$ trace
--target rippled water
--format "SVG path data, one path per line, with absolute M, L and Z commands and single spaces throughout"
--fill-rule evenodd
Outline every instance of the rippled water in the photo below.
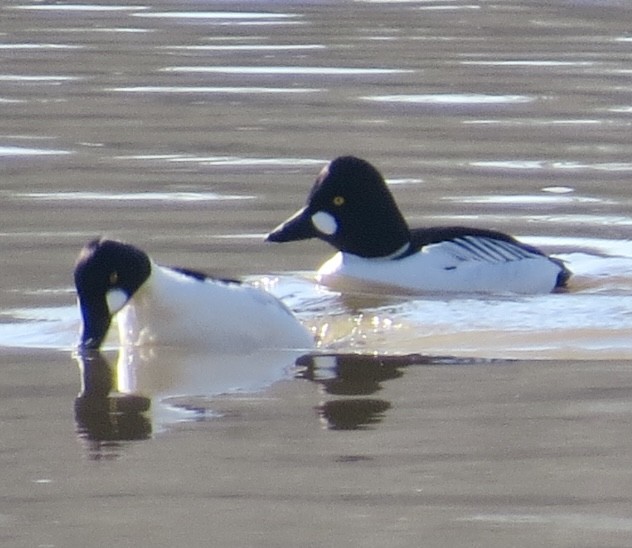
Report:
M 542 358 L 605 359 L 632 357 L 632 261 L 630 203 L 632 104 L 629 5 L 619 2 L 561 2 L 526 5 L 520 2 L 435 2 L 274 3 L 221 6 L 170 2 L 134 4 L 9 2 L 1 8 L 0 141 L 3 273 L 0 342 L 2 347 L 73 349 L 79 324 L 70 280 L 74 258 L 84 241 L 102 233 L 145 247 L 157 260 L 246 278 L 283 298 L 318 337 L 322 351 L 444 355 L 467 358 Z M 317 241 L 275 246 L 263 244 L 263 235 L 302 203 L 322 163 L 344 152 L 364 157 L 382 169 L 411 225 L 466 224 L 506 230 L 564 259 L 575 274 L 569 293 L 529 297 L 422 297 L 342 295 L 312 283 L 311 274 L 333 251 Z
M 5 0 L 0 6 L 0 408 L 3 432 L 0 537 L 7 546 L 121 545 L 122 540 L 155 546 L 417 545 L 434 546 L 630 546 L 630 363 L 632 355 L 632 194 L 632 3 L 627 0 L 441 0 L 274 1 L 154 0 Z M 384 174 L 411 225 L 460 224 L 504 230 L 565 260 L 574 274 L 567 293 L 533 296 L 412 296 L 339 293 L 313 283 L 313 273 L 334 251 L 317 240 L 280 245 L 264 244 L 263 236 L 302 204 L 323 163 L 341 154 L 354 154 L 373 162 Z M 99 234 L 122 239 L 147 250 L 157 261 L 244 279 L 281 297 L 319 339 L 318 353 L 197 354 L 184 349 L 119 349 L 113 334 L 102 353 L 77 353 L 78 317 L 71 278 L 80 247 Z

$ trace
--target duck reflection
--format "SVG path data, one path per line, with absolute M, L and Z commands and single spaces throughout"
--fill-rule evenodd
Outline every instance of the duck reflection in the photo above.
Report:
M 358 430 L 365 429 L 372 425 L 381 422 L 386 412 L 392 405 L 388 402 L 380 399 L 362 398 L 348 398 L 344 399 L 331 400 L 323 403 L 316 408 L 325 427 L 331 430 Z
M 298 376 L 319 384 L 325 393 L 334 396 L 345 396 L 323 402 L 316 409 L 325 427 L 332 430 L 355 430 L 368 428 L 382 420 L 391 403 L 385 400 L 365 397 L 376 393 L 381 390 L 384 381 L 400 378 L 403 374 L 402 368 L 410 365 L 429 364 L 436 363 L 435 358 L 417 354 L 398 356 L 368 354 L 312 354 L 300 357 L 295 364 L 301 369 Z
M 160 432 L 172 424 L 185 420 L 204 420 L 213 415 L 211 399 L 218 395 L 259 391 L 277 381 L 291 376 L 292 367 L 302 352 L 290 350 L 278 350 L 239 354 L 191 353 L 179 348 L 121 347 L 114 365 L 98 350 L 81 350 L 75 355 L 81 371 L 82 389 L 75 402 L 75 415 L 80 435 L 85 439 L 97 442 L 108 442 L 148 438 L 154 432 Z
M 132 348 L 122 347 L 115 362 L 110 363 L 105 354 L 97 350 L 81 350 L 76 355 L 81 373 L 81 391 L 75 400 L 75 416 L 80 437 L 88 442 L 91 454 L 103 458 L 114 453 L 121 442 L 146 439 L 180 421 L 203 421 L 218 416 L 213 409 L 216 396 L 260 391 L 278 380 L 294 377 L 316 383 L 328 399 L 314 406 L 322 423 L 330 430 L 355 430 L 368 428 L 381 422 L 392 403 L 372 396 L 382 390 L 384 382 L 402 377 L 405 367 L 416 364 L 434 364 L 439 359 L 416 354 L 403 356 L 323 353 L 302 354 L 298 351 L 270 351 L 253 354 L 198 354 L 170 348 Z
M 369 395 L 381 390 L 381 383 L 386 380 L 395 379 L 403 375 L 401 368 L 405 363 L 401 359 L 393 360 L 394 357 L 374 355 L 354 354 L 322 354 L 318 355 L 303 355 L 296 362 L 297 366 L 303 367 L 300 377 L 320 383 L 327 394 L 348 396 L 357 395 Z
M 115 456 L 118 444 L 115 442 L 145 439 L 151 435 L 151 423 L 144 413 L 150 409 L 150 399 L 140 395 L 117 392 L 115 371 L 106 359 L 99 351 L 89 350 L 82 350 L 77 356 L 81 374 L 81 391 L 74 401 L 75 418 L 79 435 L 87 444 L 92 459 Z

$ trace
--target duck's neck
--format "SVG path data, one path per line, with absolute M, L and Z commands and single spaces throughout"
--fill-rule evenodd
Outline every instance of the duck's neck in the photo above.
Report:
M 350 232 L 354 235 L 344 242 L 344 246 L 340 247 L 341 251 L 365 258 L 396 258 L 407 251 L 411 238 L 409 229 L 403 217 L 397 211 L 395 216 L 391 213 L 382 215 L 378 211 L 373 217 L 371 222 Z

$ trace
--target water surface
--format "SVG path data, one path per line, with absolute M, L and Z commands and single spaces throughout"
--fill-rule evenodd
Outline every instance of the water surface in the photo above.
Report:
M 492 1 L 223 2 L 35 2 L 15 0 L 0 7 L 0 250 L 3 260 L 0 313 L 1 418 L 6 430 L 0 528 L 12 546 L 118 543 L 121 535 L 161 545 L 183 544 L 182 515 L 189 517 L 186 543 L 285 545 L 303 537 L 308 544 L 414 545 L 423 534 L 429 545 L 540 546 L 626 546 L 629 540 L 629 446 L 632 261 L 629 184 L 632 173 L 631 10 L 627 1 L 496 2 Z M 313 284 L 313 272 L 333 251 L 320 241 L 267 246 L 263 236 L 302 204 L 323 163 L 341 153 L 362 156 L 382 170 L 411 225 L 460 224 L 504 230 L 565 260 L 574 274 L 568 293 L 536 296 L 422 296 L 342 294 Z M 317 336 L 323 356 L 197 356 L 187 352 L 120 353 L 113 337 L 88 369 L 74 350 L 78 330 L 71 271 L 82 244 L 101 234 L 122 239 L 146 249 L 158 261 L 245 279 L 280 296 Z M 209 531 L 209 515 L 223 518 Z

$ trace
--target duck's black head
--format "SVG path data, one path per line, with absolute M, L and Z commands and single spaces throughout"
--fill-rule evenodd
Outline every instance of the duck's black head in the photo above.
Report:
M 108 331 L 113 315 L 120 310 L 148 278 L 151 272 L 151 262 L 146 253 L 130 245 L 107 239 L 97 239 L 88 243 L 82 250 L 75 266 L 74 277 L 83 324 L 80 342 L 82 348 L 99 348 Z
M 385 257 L 403 247 L 410 239 L 409 229 L 397 205 L 380 172 L 367 161 L 353 156 L 342 156 L 332 161 L 321 171 L 309 195 L 305 206 L 268 235 L 267 241 L 283 242 L 313 238 L 319 238 L 329 243 L 341 251 L 364 257 Z

